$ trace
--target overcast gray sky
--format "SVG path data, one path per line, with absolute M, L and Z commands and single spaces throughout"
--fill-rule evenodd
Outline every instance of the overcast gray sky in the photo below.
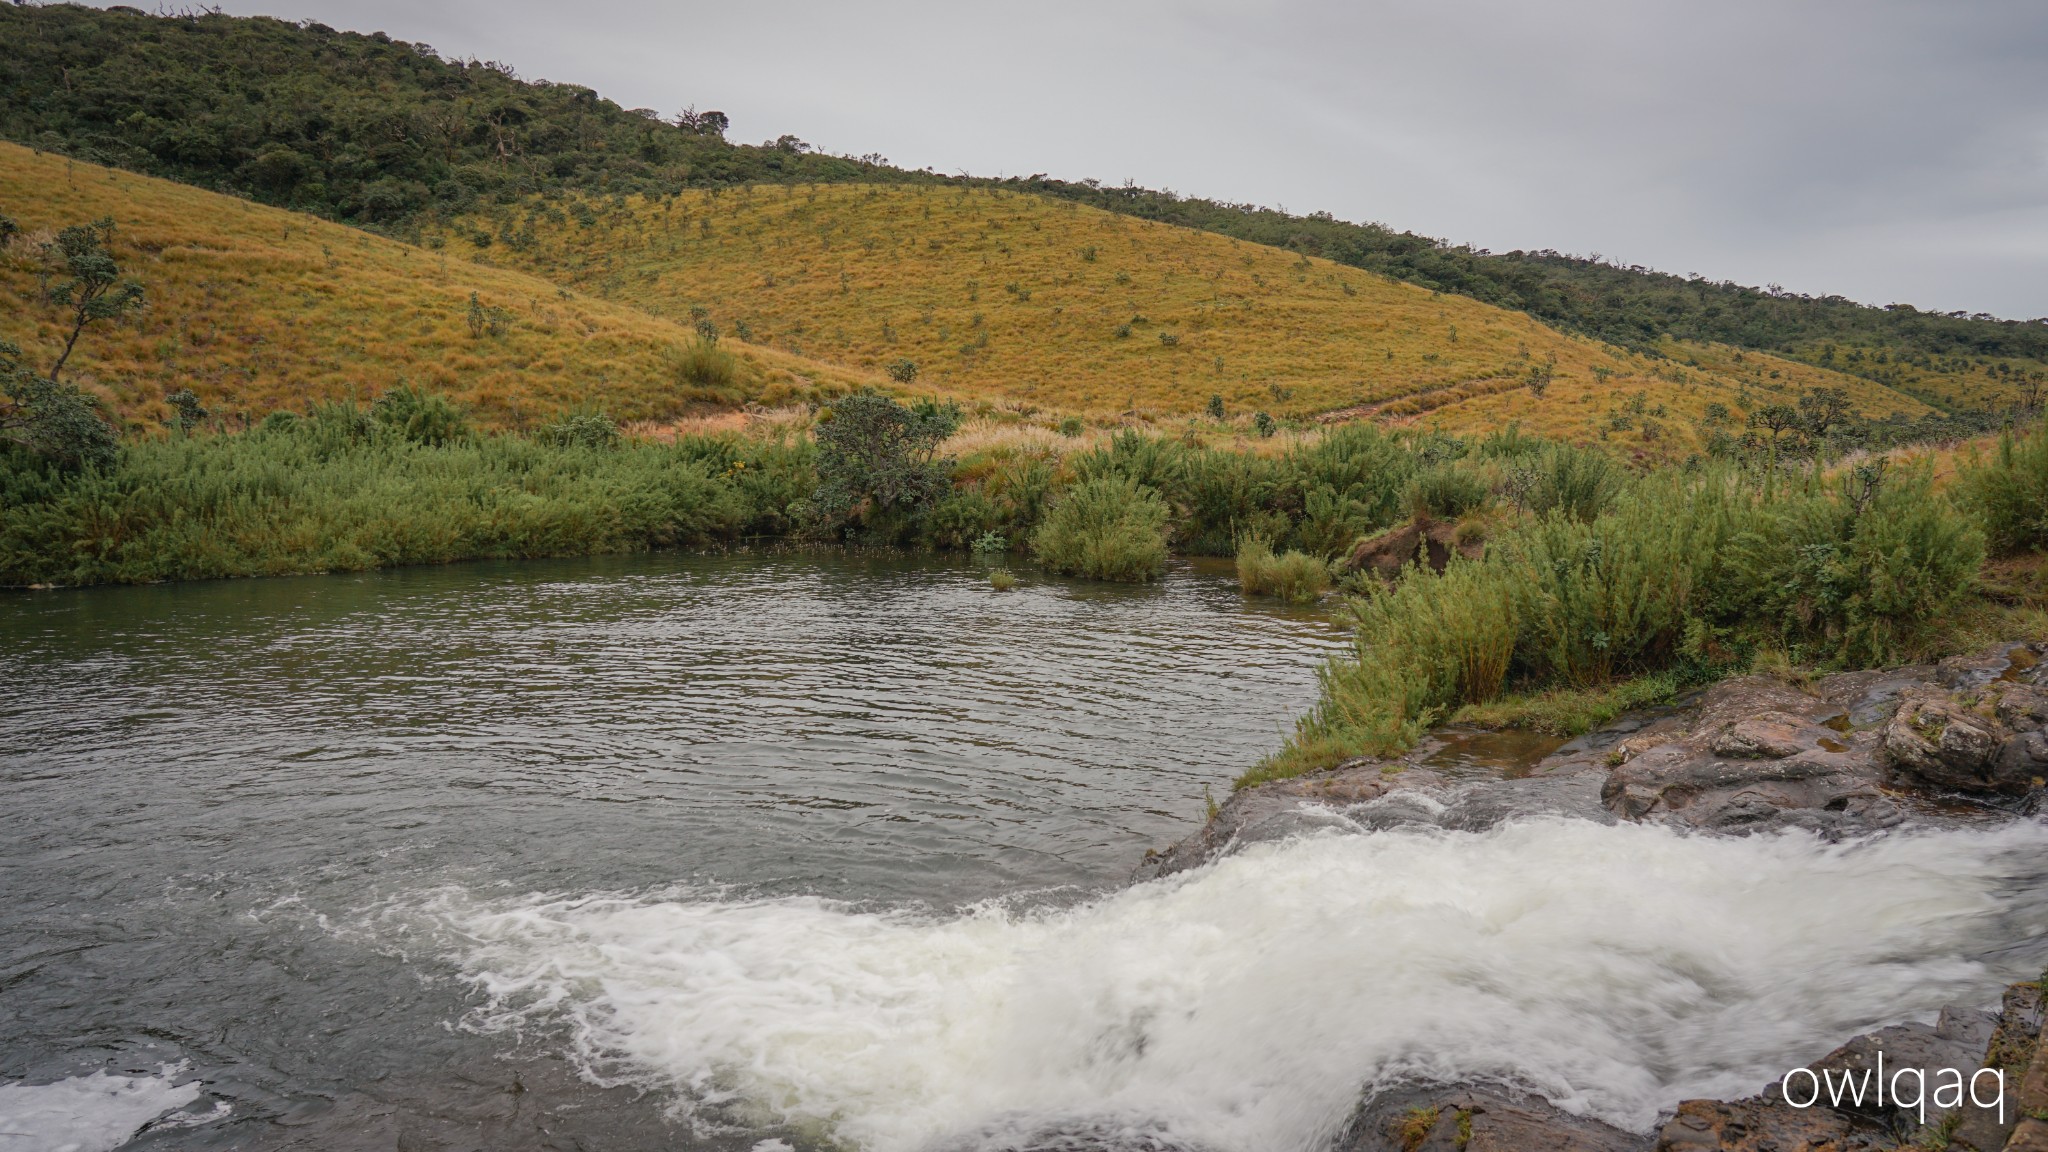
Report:
M 791 132 L 830 152 L 883 154 L 899 164 L 989 175 L 1084 176 L 1373 221 L 1495 249 L 1550 248 L 1747 283 L 2023 318 L 2048 315 L 2048 3 L 2043 0 L 1053 0 L 1004 5 L 918 0 L 744 0 L 718 4 L 624 0 L 226 0 L 227 11 L 301 18 L 428 43 L 446 55 L 506 60 L 524 76 L 585 83 L 627 107 L 723 109 L 732 117 L 731 139 L 752 142 Z

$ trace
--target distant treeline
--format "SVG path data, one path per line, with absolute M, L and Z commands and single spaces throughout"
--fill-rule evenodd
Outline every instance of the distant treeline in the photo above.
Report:
M 1552 252 L 1490 253 L 1387 227 L 1176 196 L 1171 192 L 1033 177 L 999 182 L 900 169 L 876 155 L 858 159 L 819 154 L 792 135 L 754 146 L 728 142 L 724 114 L 624 109 L 577 84 L 524 81 L 503 63 L 444 59 L 428 46 L 270 19 L 216 14 L 150 16 L 134 8 L 0 5 L 0 137 L 404 235 L 424 217 L 467 211 L 483 200 L 570 189 L 599 193 L 650 193 L 755 182 L 941 182 L 1007 186 L 1309 254 L 1528 313 L 1550 324 L 1626 347 L 1651 351 L 1661 338 L 1715 341 L 1788 354 L 1888 383 L 1898 365 L 1990 356 L 2048 362 L 2048 319 L 2024 321 L 1864 306 L 1839 297 L 1811 297 L 1617 266 Z

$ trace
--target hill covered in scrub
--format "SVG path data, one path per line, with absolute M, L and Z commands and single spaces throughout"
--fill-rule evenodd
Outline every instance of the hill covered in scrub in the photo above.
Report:
M 601 407 L 619 419 L 670 419 L 696 408 L 845 391 L 879 379 L 729 342 L 712 350 L 709 370 L 690 360 L 703 352 L 691 329 L 632 308 L 591 298 L 518 272 L 489 268 L 331 222 L 173 183 L 0 143 L 0 207 L 21 229 L 0 251 L 0 293 L 18 304 L 0 312 L 0 338 L 22 346 L 28 363 L 47 369 L 67 334 L 59 310 L 45 304 L 51 273 L 44 249 L 54 229 L 105 217 L 114 221 L 113 253 L 128 275 L 143 286 L 147 305 L 137 316 L 89 332 L 66 368 L 67 378 L 87 383 L 127 422 L 150 427 L 166 417 L 165 396 L 188 387 L 217 416 L 246 423 L 277 409 L 354 397 L 364 402 L 402 381 L 447 394 L 488 425 L 515 426 L 581 406 Z
M 821 156 L 790 134 L 755 147 L 726 141 L 724 115 L 692 112 L 666 120 L 651 109 L 624 109 L 579 84 L 522 81 L 507 64 L 444 58 L 430 47 L 307 24 L 209 14 L 149 17 L 132 7 L 0 6 L 0 136 L 408 236 L 424 224 L 541 192 L 642 193 L 769 184 L 866 183 L 1001 187 L 1240 239 L 1522 312 L 1556 328 L 1656 357 L 1691 344 L 1716 343 L 1782 355 L 1901 390 L 1942 408 L 2008 406 L 2048 376 L 2048 323 L 1864 305 L 1669 275 L 1548 252 L 1489 253 L 1386 227 L 1182 197 L 1169 192 L 1048 179 L 958 180 L 890 166 L 880 159 Z
M 427 226 L 424 242 L 466 259 L 517 268 L 676 320 L 702 320 L 751 341 L 862 370 L 914 365 L 917 378 L 955 393 L 1106 415 L 1178 418 L 1200 413 L 1218 396 L 1226 414 L 1304 418 L 1343 413 L 1468 431 L 1515 418 L 1542 432 L 1584 440 L 1615 436 L 1660 455 L 1694 450 L 1716 404 L 1723 420 L 1814 388 L 1841 387 L 1865 416 L 1923 416 L 1926 405 L 1882 385 L 1768 355 L 1671 342 L 1654 356 L 1559 332 L 1524 315 L 1279 249 L 1001 188 L 805 184 L 682 191 L 671 195 L 538 196 Z

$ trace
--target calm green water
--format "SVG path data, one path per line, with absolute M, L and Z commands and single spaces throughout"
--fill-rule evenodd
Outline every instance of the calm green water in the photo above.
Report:
M 1326 618 L 1246 603 L 1219 569 L 1180 568 L 1149 589 L 1034 579 L 1010 595 L 991 593 L 979 566 L 922 559 L 736 555 L 469 565 L 357 575 L 21 594 L 0 597 L 0 775 L 8 816 L 0 840 L 0 1083 L 46 1084 L 95 1072 L 132 1079 L 130 1094 L 200 1079 L 181 1126 L 145 1134 L 149 1147 L 386 1146 L 406 1123 L 420 1148 L 503 1110 L 507 1040 L 458 1028 L 473 991 L 418 954 L 383 912 L 448 890 L 475 899 L 531 893 L 639 893 L 681 885 L 731 901 L 802 894 L 885 906 L 946 908 L 994 897 L 1061 902 L 1120 883 L 1145 849 L 1177 838 L 1314 698 L 1314 669 L 1341 640 Z M 609 1147 L 668 1146 L 655 1103 L 609 1101 L 595 1141 Z M 525 1067 L 519 1106 L 577 1108 L 586 1089 L 548 1066 Z

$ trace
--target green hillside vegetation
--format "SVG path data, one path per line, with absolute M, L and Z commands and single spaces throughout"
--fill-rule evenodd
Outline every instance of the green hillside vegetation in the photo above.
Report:
M 755 147 L 725 141 L 726 117 L 712 112 L 662 119 L 650 110 L 627 110 L 575 84 L 521 81 L 505 64 L 443 59 L 428 47 L 305 24 L 219 15 L 149 16 L 130 8 L 0 6 L 0 136 L 410 236 L 421 224 L 522 195 L 572 189 L 604 194 L 775 183 L 841 182 L 998 185 L 1267 245 L 1525 313 L 1557 328 L 1654 355 L 1672 341 L 1773 352 L 1904 391 L 1939 407 L 2006 406 L 2038 391 L 2048 367 L 2048 323 L 1886 308 L 1674 276 L 1547 252 L 1488 253 L 1377 225 L 1180 197 L 1169 192 L 1032 178 L 1011 181 L 959 180 L 813 152 L 792 135 Z
M 1889 388 L 1809 365 L 1724 347 L 1668 344 L 1647 354 L 1557 332 L 1526 316 L 1285 251 L 998 188 L 799 185 L 748 185 L 659 196 L 542 195 L 426 227 L 425 244 L 467 260 L 525 270 L 594 295 L 862 371 L 894 372 L 953 393 L 1119 418 L 1176 419 L 1220 409 L 1224 418 L 1370 417 L 1467 433 L 1518 421 L 1533 431 L 1588 442 L 1604 440 L 1647 458 L 1683 458 L 1758 410 L 1818 388 L 1840 388 L 1854 411 L 1872 419 L 1925 417 L 1930 408 Z
M 67 341 L 65 313 L 48 299 L 58 277 L 52 249 L 56 231 L 102 217 L 113 222 L 111 251 L 127 277 L 141 286 L 146 306 L 81 338 L 64 376 L 89 388 L 130 432 L 159 428 L 174 416 L 165 398 L 188 389 L 211 419 L 245 427 L 274 410 L 354 397 L 364 404 L 391 387 L 408 382 L 446 395 L 485 425 L 513 427 L 545 421 L 564 409 L 595 406 L 622 420 L 661 420 L 764 398 L 784 402 L 885 382 L 879 375 L 833 368 L 763 348 L 727 343 L 706 351 L 691 327 L 586 296 L 517 272 L 488 268 L 316 218 L 0 142 L 0 213 L 15 222 L 12 235 L 0 235 L 0 339 L 19 345 L 28 363 L 46 372 Z

